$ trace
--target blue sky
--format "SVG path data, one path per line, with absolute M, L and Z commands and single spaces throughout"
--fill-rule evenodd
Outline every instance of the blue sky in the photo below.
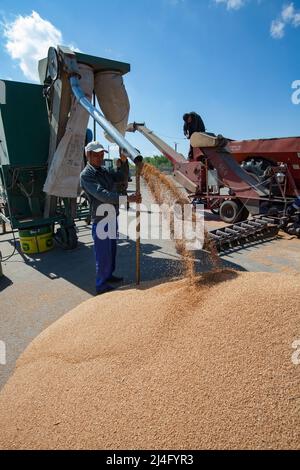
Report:
M 189 111 L 197 111 L 203 118 L 208 130 L 235 139 L 299 135 L 300 107 L 292 103 L 292 83 L 300 78 L 300 1 L 268 0 L 139 0 L 91 0 L 85 3 L 77 1 L 15 0 L 0 0 L 0 15 L 2 25 L 0 32 L 0 78 L 22 81 L 33 81 L 28 70 L 35 67 L 32 58 L 41 51 L 31 49 L 40 47 L 30 44 L 26 46 L 30 32 L 16 28 L 12 33 L 22 37 L 10 38 L 12 45 L 9 53 L 6 46 L 9 40 L 5 34 L 12 27 L 18 16 L 29 17 L 35 12 L 44 20 L 48 20 L 49 38 L 54 40 L 59 36 L 64 44 L 73 45 L 86 53 L 131 63 L 132 70 L 125 80 L 131 104 L 131 120 L 143 121 L 172 145 L 177 141 L 179 151 L 185 153 L 188 146 L 182 135 L 182 115 Z M 157 153 L 150 143 L 141 137 L 128 134 L 128 139 L 146 155 Z M 28 71 L 26 78 L 20 67 L 20 42 L 24 46 L 23 69 Z M 42 27 L 41 35 L 46 34 Z M 102 139 L 100 131 L 98 137 Z

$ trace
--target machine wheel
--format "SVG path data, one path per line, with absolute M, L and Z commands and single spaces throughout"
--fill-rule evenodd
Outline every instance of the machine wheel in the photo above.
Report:
M 222 204 L 220 208 L 220 218 L 225 222 L 231 224 L 237 223 L 247 219 L 249 213 L 243 204 L 238 200 L 227 200 L 222 203 Z
M 56 81 L 58 77 L 59 73 L 59 62 L 57 50 L 53 47 L 50 47 L 48 51 L 48 55 L 47 72 L 50 79 L 51 77 L 52 82 Z

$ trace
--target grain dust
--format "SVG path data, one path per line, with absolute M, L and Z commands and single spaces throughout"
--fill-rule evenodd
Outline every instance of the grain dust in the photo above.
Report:
M 174 183 L 168 176 L 162 173 L 152 165 L 144 164 L 143 166 L 142 175 L 146 182 L 157 204 L 167 204 L 170 208 L 171 212 L 174 204 L 180 205 L 183 209 L 185 205 L 190 205 L 191 203 L 189 199 Z M 184 237 L 182 240 L 178 239 L 175 240 L 175 245 L 178 253 L 180 254 L 183 266 L 183 274 L 192 284 L 195 280 L 196 275 L 195 268 L 195 258 L 193 252 L 187 249 L 187 241 Z M 204 248 L 209 251 L 213 268 L 218 269 L 220 266 L 220 260 L 215 247 L 212 241 L 208 236 L 207 231 L 205 233 Z M 174 238 L 174 223 L 171 227 L 171 233 Z M 193 214 L 193 223 L 195 228 L 196 221 L 195 214 Z

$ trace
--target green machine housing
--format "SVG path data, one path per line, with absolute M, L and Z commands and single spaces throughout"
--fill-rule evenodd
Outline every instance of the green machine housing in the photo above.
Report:
M 9 223 L 12 229 L 20 229 L 35 228 L 57 223 L 62 226 L 74 224 L 74 219 L 84 218 L 88 215 L 89 209 L 80 207 L 79 201 L 75 201 L 76 211 L 69 212 L 69 201 L 57 199 L 54 210 L 45 217 L 45 207 L 47 196 L 42 190 L 46 179 L 51 141 L 53 147 L 53 134 L 51 138 L 50 119 L 46 100 L 43 94 L 44 85 L 31 84 L 4 80 L 0 80 L 0 219 L 4 224 Z M 129 64 L 83 54 L 76 52 L 76 59 L 78 63 L 83 63 L 93 67 L 95 71 L 115 70 L 125 74 L 131 70 Z M 47 72 L 47 58 L 39 62 L 39 71 L 40 77 L 45 77 Z M 57 134 L 62 138 L 67 120 L 66 111 L 62 122 L 58 122 Z M 71 101 L 71 96 L 61 96 L 62 101 Z M 59 76 L 57 80 L 66 80 L 64 76 Z M 71 93 L 70 88 L 67 93 Z
M 42 86 L 10 81 L 0 81 L 0 186 L 1 208 L 0 216 L 5 222 L 9 223 L 13 229 L 18 228 L 44 225 L 43 214 L 45 195 L 42 189 L 47 173 L 47 165 L 49 142 L 49 128 L 46 104 L 42 94 Z

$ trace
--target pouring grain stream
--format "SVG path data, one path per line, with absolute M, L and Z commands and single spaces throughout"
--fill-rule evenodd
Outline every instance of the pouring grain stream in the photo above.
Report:
M 157 204 L 167 204 L 171 207 L 175 204 L 179 204 L 183 209 L 185 205 L 190 205 L 190 200 L 183 193 L 173 182 L 173 181 L 152 165 L 145 163 L 143 166 L 142 175 L 146 182 Z M 184 274 L 192 284 L 197 278 L 195 270 L 195 260 L 194 253 L 190 250 L 187 249 L 187 240 L 184 238 L 175 240 L 176 249 L 181 256 L 184 268 Z M 220 269 L 220 259 L 212 242 L 207 236 L 207 232 L 205 231 L 204 247 L 209 251 L 210 255 L 209 255 L 214 269 Z M 172 236 L 174 236 L 174 226 L 172 223 L 171 228 Z M 196 220 L 195 215 L 193 212 L 193 223 L 195 226 Z

